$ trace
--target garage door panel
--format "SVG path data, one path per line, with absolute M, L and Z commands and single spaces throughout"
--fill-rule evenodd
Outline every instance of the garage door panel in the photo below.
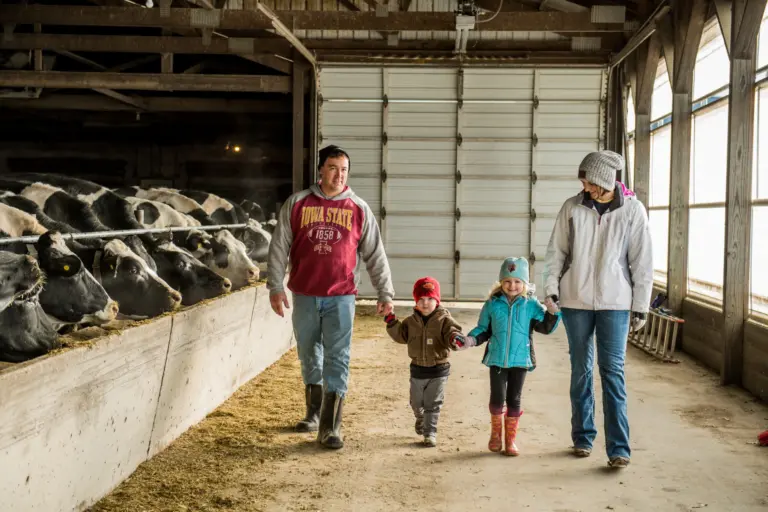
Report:
M 462 262 L 466 259 L 491 257 L 499 259 L 499 263 L 509 255 L 528 255 L 530 221 L 526 219 L 508 218 L 477 218 L 463 217 L 459 223 L 461 245 L 460 247 Z
M 483 214 L 491 216 L 520 215 L 528 215 L 530 211 L 530 186 L 527 181 L 519 180 L 498 181 L 494 180 L 462 180 L 462 188 L 460 208 L 462 215 Z
M 430 214 L 444 214 L 453 215 L 455 210 L 455 181 L 451 179 L 408 179 L 392 177 L 387 182 L 389 197 L 387 210 L 394 212 L 410 212 Z M 422 219 L 411 219 L 411 221 Z
M 579 193 L 582 189 L 582 183 L 575 178 L 571 181 L 557 181 L 551 180 L 539 181 L 534 189 L 534 203 L 536 206 L 537 217 L 549 218 L 552 219 L 556 217 L 565 201 Z M 574 170 L 574 175 L 576 174 L 576 170 Z
M 393 100 L 457 100 L 457 73 L 455 69 L 446 69 L 390 68 L 389 73 L 389 80 L 388 99 Z
M 583 139 L 596 142 L 600 126 L 600 107 L 598 103 L 592 104 L 566 105 L 550 105 L 542 107 L 538 115 L 537 130 L 538 139 Z
M 374 176 L 379 176 L 381 171 L 381 142 L 377 140 L 344 140 L 339 138 L 329 137 L 323 137 L 321 148 L 328 145 L 336 145 L 343 148 L 351 157 L 349 178 L 352 179 L 355 175 Z
M 461 133 L 464 139 L 477 138 L 530 138 L 532 133 L 532 105 L 518 104 L 499 104 L 484 103 L 480 104 L 465 104 L 462 110 L 463 115 Z
M 383 95 L 382 72 L 381 68 L 324 68 L 321 75 L 321 91 L 323 99 L 376 99 L 381 100 Z
M 412 217 L 388 216 L 387 220 L 388 224 L 387 251 L 394 255 L 416 255 L 428 257 L 441 257 L 452 260 L 454 252 L 454 217 L 421 217 L 418 223 L 414 224 Z
M 389 258 L 392 275 L 397 298 L 407 300 L 412 298 L 412 291 L 415 281 L 426 276 L 434 277 L 441 283 L 441 294 L 444 300 L 455 295 L 454 290 L 454 260 L 450 260 L 411 258 Z
M 497 280 L 499 272 L 503 259 L 496 260 L 461 260 L 460 287 L 462 297 L 468 299 L 482 300 L 487 299 L 489 292 Z
M 415 137 L 419 138 L 430 137 L 442 137 L 455 139 L 456 103 L 393 103 L 389 105 L 388 136 L 395 137 Z
M 324 105 L 323 110 L 324 119 L 322 133 L 324 138 L 357 136 L 380 137 L 382 132 L 381 126 L 382 124 L 381 103 L 337 103 L 329 102 Z
M 370 177 L 350 174 L 348 180 L 348 186 L 360 197 L 367 203 L 375 214 L 378 214 L 381 208 L 381 203 L 380 199 L 381 193 L 380 191 L 381 181 L 379 177 Z
M 481 100 L 532 100 L 532 94 L 534 75 L 533 69 L 517 70 L 467 69 L 464 73 L 464 101 Z
M 601 100 L 601 96 L 603 77 L 603 71 L 599 69 L 589 70 L 567 69 L 545 69 L 540 71 L 539 99 L 543 101 L 550 100 L 586 100 L 597 101 Z
M 450 176 L 452 180 L 455 175 L 456 143 L 451 141 L 391 141 L 388 145 L 388 155 L 389 163 L 388 174 L 399 175 L 422 175 L 426 174 L 433 175 Z
M 578 172 L 578 167 L 582 160 L 589 152 L 597 150 L 598 146 L 597 140 L 593 142 L 575 142 L 571 143 L 561 142 L 543 142 L 538 145 L 536 155 L 536 171 L 539 176 L 577 177 Z
M 514 176 L 529 178 L 530 174 L 531 154 L 530 143 L 522 142 L 467 142 L 462 145 L 462 160 L 460 167 L 462 174 L 466 176 L 479 175 L 486 176 L 490 175 L 507 177 Z

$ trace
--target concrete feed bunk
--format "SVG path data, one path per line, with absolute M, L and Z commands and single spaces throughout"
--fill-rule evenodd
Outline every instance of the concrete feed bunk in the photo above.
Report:
M 91 344 L 5 368 L 0 373 L 0 467 L 4 468 L 0 482 L 3 509 L 28 511 L 85 510 L 131 474 L 139 464 L 163 450 L 180 435 L 226 400 L 235 390 L 280 358 L 294 344 L 290 319 L 273 315 L 265 286 L 245 288 L 222 297 L 94 340 Z

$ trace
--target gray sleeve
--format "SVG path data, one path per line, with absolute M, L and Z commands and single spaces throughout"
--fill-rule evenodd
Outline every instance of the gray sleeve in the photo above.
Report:
M 570 200 L 561 207 L 556 220 L 548 245 L 543 272 L 543 277 L 545 297 L 553 295 L 559 295 L 559 284 L 560 276 L 570 249 L 569 246 L 569 230 Z
M 364 223 L 359 248 L 360 253 L 372 283 L 377 292 L 379 301 L 384 302 L 392 301 L 394 297 L 394 290 L 391 276 L 391 272 L 385 252 L 378 225 L 372 211 L 368 205 L 364 202 Z
M 646 313 L 649 309 L 653 286 L 653 256 L 649 222 L 644 206 L 637 200 L 630 228 L 628 248 L 628 259 L 633 287 L 632 311 Z
M 295 195 L 287 200 L 283 205 L 278 216 L 278 221 L 269 246 L 268 259 L 268 274 L 267 287 L 271 295 L 284 291 L 284 280 L 289 260 L 290 250 L 293 239 L 293 235 L 291 223 L 291 213 L 297 199 Z

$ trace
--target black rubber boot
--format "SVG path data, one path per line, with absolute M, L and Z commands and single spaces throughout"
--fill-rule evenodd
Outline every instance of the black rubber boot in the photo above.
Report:
M 305 386 L 306 413 L 306 417 L 302 420 L 298 422 L 295 428 L 296 432 L 314 432 L 318 430 L 319 420 L 323 396 L 323 389 L 322 385 L 314 385 L 310 384 Z
M 320 415 L 320 420 L 318 434 L 318 442 L 326 448 L 339 449 L 343 447 L 343 439 L 341 434 L 342 412 L 344 398 L 340 395 L 332 392 L 324 394 Z

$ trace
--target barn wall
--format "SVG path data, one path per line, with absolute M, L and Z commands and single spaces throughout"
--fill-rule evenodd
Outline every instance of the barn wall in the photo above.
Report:
M 750 320 L 745 324 L 744 353 L 743 362 L 744 366 L 743 371 L 743 384 L 745 388 L 757 396 L 764 400 L 768 400 L 768 326 L 764 323 L 760 323 Z
M 683 305 L 683 317 L 685 321 L 683 329 L 683 350 L 719 374 L 722 364 L 723 352 L 722 340 L 723 316 L 722 310 L 704 303 L 688 298 Z
M 217 194 L 237 202 L 247 199 L 260 203 L 268 215 L 291 194 L 292 182 L 291 113 L 196 113 L 182 112 L 143 114 L 137 118 L 133 112 L 37 111 L 5 109 L 0 112 L 4 120 L 0 129 L 0 173 L 27 172 L 57 173 L 90 180 L 109 187 L 128 185 L 161 186 L 198 189 Z
M 163 449 L 192 425 L 200 421 L 246 382 L 274 362 L 293 345 L 290 321 L 272 314 L 266 287 L 247 289 L 96 341 L 95 346 L 78 348 L 11 367 L 0 372 L 0 467 L 6 468 L 0 486 L 4 510 L 83 510 L 97 501 L 130 475 L 138 465 Z

